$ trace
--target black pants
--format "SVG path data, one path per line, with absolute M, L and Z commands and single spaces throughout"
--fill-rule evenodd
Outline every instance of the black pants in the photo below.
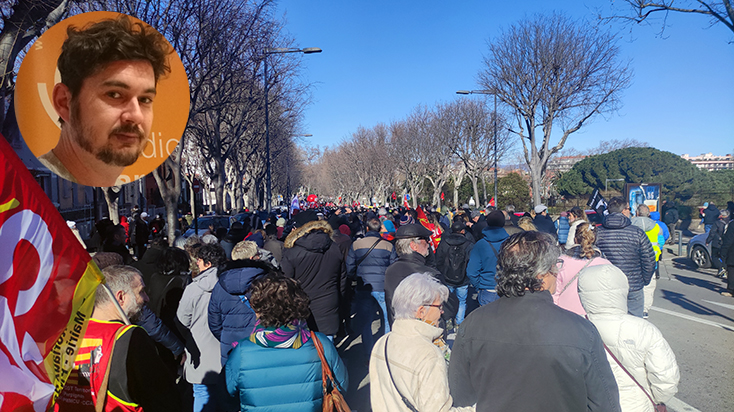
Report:
M 728 265 L 727 268 L 727 273 L 728 271 L 727 278 L 727 288 L 729 292 L 734 293 L 734 266 Z
M 711 248 L 712 254 L 712 265 L 717 271 L 723 268 L 724 264 L 721 257 L 721 250 L 722 249 L 713 247 Z

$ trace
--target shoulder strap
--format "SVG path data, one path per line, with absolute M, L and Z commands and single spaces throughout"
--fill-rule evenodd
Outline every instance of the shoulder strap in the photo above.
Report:
M 389 363 L 387 353 L 387 346 L 389 337 L 388 333 L 385 340 L 384 352 L 384 356 L 389 375 L 393 385 L 407 408 L 413 412 L 419 412 L 405 396 L 401 393 L 396 384 L 393 377 Z
M 366 253 L 356 262 L 355 267 L 355 268 L 359 266 L 366 258 L 370 253 L 382 239 L 383 238 L 378 238 L 372 245 Z
M 324 393 L 328 393 L 330 390 L 327 385 L 331 385 L 332 388 L 338 388 L 338 384 L 334 378 L 333 373 L 325 357 L 323 347 L 320 341 L 315 334 L 314 331 L 311 331 L 311 337 L 315 346 L 322 365 L 322 382 Z
M 559 293 L 559 296 L 564 293 L 564 292 L 579 276 L 582 271 L 586 269 L 589 265 L 595 258 L 592 257 L 592 258 L 588 260 L 586 264 L 582 267 L 582 269 L 577 272 L 574 276 L 564 287 Z
M 602 342 L 606 351 L 627 374 L 637 385 L 645 394 L 653 404 L 654 410 L 656 410 L 657 405 L 651 396 L 647 391 L 634 377 L 622 364 L 611 351 L 606 344 Z M 588 315 L 587 318 L 588 320 Z
M 490 246 L 493 251 L 496 258 L 499 259 L 497 250 L 496 249 L 490 241 L 485 239 L 485 240 Z

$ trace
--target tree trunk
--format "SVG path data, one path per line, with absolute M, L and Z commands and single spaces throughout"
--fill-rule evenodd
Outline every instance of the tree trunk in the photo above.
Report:
M 111 186 L 113 187 L 103 188 L 103 191 L 108 208 L 109 217 L 112 222 L 116 225 L 120 223 L 119 216 L 119 206 L 117 201 L 120 194 L 121 186 Z
M 226 181 L 226 177 L 225 172 L 224 163 L 221 159 L 218 161 L 215 159 L 217 170 L 217 174 L 213 180 L 215 187 L 215 213 L 221 215 L 224 211 L 224 192 Z
M 483 206 L 487 207 L 485 206 L 488 204 L 487 195 L 486 183 L 486 179 L 484 171 L 482 171 L 481 178 L 482 178 L 483 190 Z
M 167 158 L 161 166 L 153 170 L 153 175 L 155 179 L 166 210 L 167 232 L 166 234 L 169 246 L 173 246 L 175 239 L 175 231 L 178 225 L 178 218 L 177 214 L 178 208 L 178 201 L 181 191 L 181 182 L 180 163 L 178 162 L 179 156 L 177 152 Z M 194 209 L 192 207 L 192 214 L 196 217 Z
M 469 177 L 472 183 L 472 184 L 474 196 L 475 202 L 476 200 L 476 205 L 478 209 L 482 209 L 479 206 L 479 199 L 478 184 L 478 177 L 474 175 L 473 175 Z
M 537 205 L 541 204 L 541 184 L 540 167 L 530 167 L 531 181 L 531 185 L 532 195 L 533 207 Z

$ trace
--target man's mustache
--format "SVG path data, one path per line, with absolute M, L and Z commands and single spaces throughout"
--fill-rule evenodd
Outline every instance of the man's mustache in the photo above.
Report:
M 144 136 L 143 132 L 137 125 L 128 123 L 118 127 L 114 128 L 110 134 L 135 134 L 139 140 L 143 140 L 145 136 Z

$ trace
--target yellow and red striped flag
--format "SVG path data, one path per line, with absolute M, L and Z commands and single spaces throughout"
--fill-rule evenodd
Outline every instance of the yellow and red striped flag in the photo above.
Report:
M 73 366 L 75 357 L 93 309 L 96 288 L 104 279 L 102 274 L 53 205 L 5 139 L 0 135 L 0 254 L 0 411 L 43 411 L 48 409 L 63 387 Z

